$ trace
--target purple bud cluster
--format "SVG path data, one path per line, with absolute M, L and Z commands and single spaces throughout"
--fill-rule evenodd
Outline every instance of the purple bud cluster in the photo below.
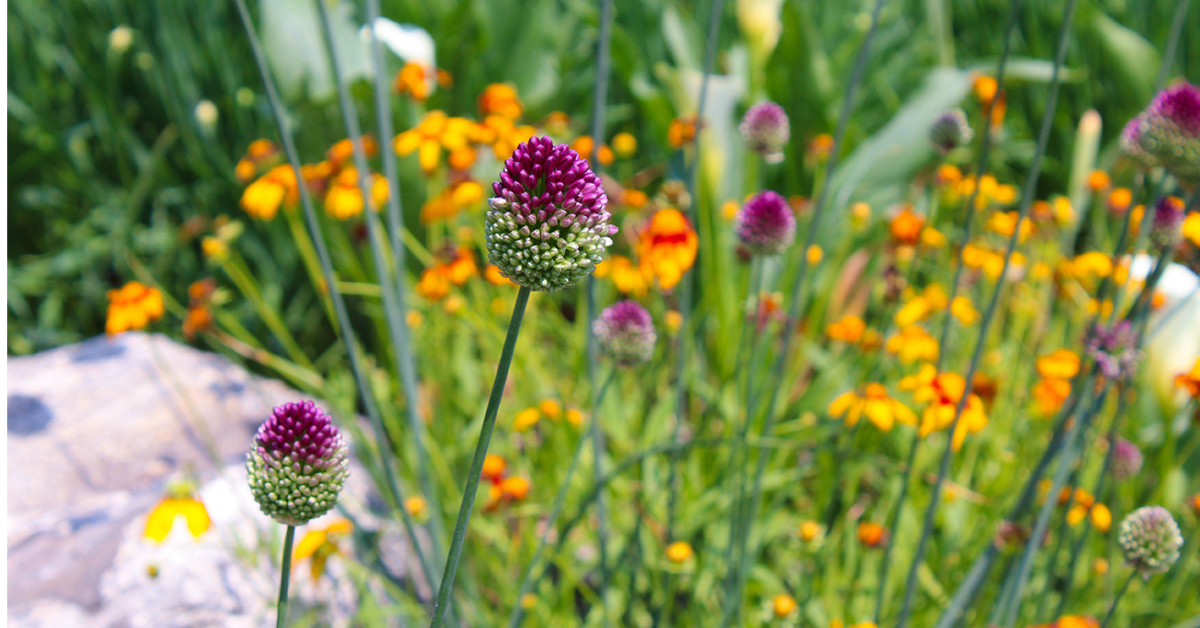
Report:
M 279 405 L 256 433 L 254 445 L 247 458 L 248 483 L 263 513 L 287 525 L 300 525 L 325 513 L 334 506 L 348 473 L 347 448 L 343 438 L 328 416 L 310 400 Z
M 1144 157 L 1148 155 L 1154 159 L 1150 165 L 1160 165 L 1180 179 L 1193 181 L 1200 178 L 1200 87 L 1185 82 L 1166 88 L 1157 95 L 1146 109 L 1128 125 L 1122 135 L 1121 145 L 1131 157 L 1145 165 Z M 1131 150 L 1133 143 L 1137 148 Z
M 1141 354 L 1137 349 L 1137 334 L 1133 329 L 1131 320 L 1123 320 L 1110 327 L 1100 324 L 1094 327 L 1088 341 L 1087 352 L 1096 362 L 1101 374 L 1110 379 L 1127 379 L 1133 376 Z
M 617 303 L 603 310 L 593 324 L 593 329 L 603 353 L 611 357 L 618 366 L 631 366 L 648 361 L 652 358 L 656 340 L 656 332 L 650 314 L 643 306 L 632 300 L 626 300 Z
M 1128 515 L 1120 524 L 1118 534 L 1118 541 L 1127 562 L 1147 580 L 1154 574 L 1166 572 L 1179 560 L 1183 539 L 1178 526 L 1169 511 L 1159 506 L 1150 506 L 1137 509 Z
M 772 101 L 764 101 L 753 106 L 746 112 L 739 126 L 742 137 L 750 149 L 760 154 L 767 163 L 779 163 L 784 159 L 783 150 L 790 138 L 790 122 L 782 107 Z
M 792 244 L 795 236 L 796 220 L 791 208 L 786 199 L 772 191 L 763 191 L 750 199 L 735 216 L 736 232 L 741 244 L 754 254 L 761 255 L 772 255 L 780 253 Z

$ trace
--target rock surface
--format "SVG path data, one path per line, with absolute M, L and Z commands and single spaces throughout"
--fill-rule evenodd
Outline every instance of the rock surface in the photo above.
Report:
M 258 512 L 244 480 L 243 458 L 255 430 L 274 405 L 303 397 L 280 383 L 255 376 L 220 357 L 154 335 L 127 333 L 111 339 L 102 337 L 28 357 L 8 358 L 8 621 L 15 627 L 263 626 L 273 622 L 282 528 Z M 213 528 L 199 538 L 192 538 L 181 518 L 161 545 L 143 538 L 146 515 L 163 496 L 166 482 L 187 474 L 201 482 L 197 496 L 208 508 Z M 367 474 L 353 467 L 342 501 L 360 518 L 366 518 Z M 320 598 L 349 606 L 344 579 L 332 578 Z M 306 582 L 297 577 L 297 597 L 321 583 Z M 330 560 L 330 574 L 337 576 L 339 565 Z M 321 527 L 333 514 L 308 526 Z

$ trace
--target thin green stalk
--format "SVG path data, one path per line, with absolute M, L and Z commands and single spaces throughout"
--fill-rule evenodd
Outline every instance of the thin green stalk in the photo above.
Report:
M 260 317 L 294 362 L 303 367 L 313 370 L 313 365 L 290 332 L 278 313 L 266 300 L 262 294 L 257 281 L 247 268 L 236 252 L 230 249 L 220 261 L 220 266 L 252 305 Z
M 370 243 L 382 292 L 387 325 L 395 345 L 393 355 L 396 370 L 400 375 L 406 399 L 406 415 L 417 456 L 417 468 L 422 490 L 434 514 L 428 527 L 435 557 L 441 555 L 441 512 L 431 478 L 423 426 L 418 413 L 419 403 L 415 359 L 410 346 L 406 316 L 405 268 L 400 262 L 404 253 L 404 246 L 392 247 L 396 256 L 390 269 L 384 249 L 386 237 L 373 202 L 371 177 L 355 106 L 342 76 L 339 59 L 334 44 L 325 0 L 316 0 L 327 50 L 338 95 L 344 123 L 351 139 Z M 372 60 L 375 72 L 375 94 L 381 131 L 380 141 L 385 164 L 391 165 L 388 175 L 388 194 L 389 216 L 402 216 L 399 200 L 399 184 L 395 174 L 395 158 L 388 145 L 391 123 L 386 81 L 383 77 L 383 58 L 378 38 L 372 37 Z M 369 22 L 372 28 L 378 15 L 378 0 L 368 0 Z M 393 239 L 398 243 L 400 235 L 394 224 Z M 389 271 L 395 275 L 395 283 L 388 280 Z M 437 581 L 431 581 L 431 587 L 437 585 Z
M 594 91 L 592 125 L 593 151 L 589 157 L 592 170 L 600 172 L 599 151 L 602 145 L 606 122 L 606 111 L 610 61 L 611 33 L 613 18 L 612 0 L 600 0 L 601 14 L 597 45 L 596 77 Z M 592 390 L 596 390 L 598 364 L 598 346 L 593 327 L 597 315 L 596 282 L 594 274 L 589 274 L 586 283 L 587 305 L 587 348 L 589 384 Z M 608 624 L 606 596 L 608 580 L 607 562 L 608 542 L 607 517 L 602 493 L 597 496 L 596 504 L 598 523 L 597 530 L 599 557 L 601 568 L 600 595 L 604 608 L 604 621 Z M 602 475 L 603 434 L 596 419 L 603 388 L 596 396 L 593 407 L 590 435 L 594 457 L 594 471 L 597 481 Z
M 1020 238 L 1020 229 L 1030 210 L 1054 118 L 1061 82 L 1061 69 L 1065 61 L 1069 33 L 1077 4 L 1076 0 L 1069 0 L 1059 37 L 1058 48 L 1053 68 L 1046 108 L 1043 117 L 1036 150 L 1022 195 L 1018 220 L 1007 246 L 1001 271 L 987 308 L 980 322 L 980 329 L 972 357 L 964 378 L 969 385 L 975 374 L 986 343 L 987 332 L 994 317 L 1011 259 Z M 957 403 L 955 417 L 948 428 L 946 445 L 942 454 L 937 479 L 933 487 L 929 506 L 926 512 L 922 532 L 907 578 L 901 613 L 897 628 L 903 628 L 909 618 L 916 589 L 917 570 L 924 559 L 924 554 L 934 523 L 943 483 L 948 472 L 953 450 L 953 436 L 970 395 L 965 390 Z
M 531 290 L 523 285 L 518 293 L 483 420 L 480 434 L 472 462 L 453 534 L 444 572 L 438 591 L 430 628 L 438 628 L 442 625 L 449 603 L 455 577 L 482 472 L 483 465 L 491 438 L 524 314 Z
M 963 206 L 964 220 L 956 245 L 957 250 L 954 273 L 947 302 L 952 303 L 957 296 L 964 266 L 963 255 L 972 234 L 975 213 L 975 204 L 981 186 L 976 184 Z M 900 493 L 889 530 L 889 537 L 894 539 L 906 499 L 917 451 L 920 447 L 921 439 L 915 432 L 910 443 L 909 464 L 904 471 Z M 986 174 L 993 136 L 991 129 L 992 109 L 997 98 L 993 98 L 984 109 L 982 125 L 983 129 L 979 157 L 975 171 L 977 183 Z M 1021 0 L 1014 0 L 1010 10 L 995 78 L 997 85 L 1002 85 L 1011 48 L 1011 36 L 1017 23 Z M 883 603 L 894 544 L 890 543 L 885 548 L 881 563 L 874 618 L 875 624 L 880 621 Z M 939 373 L 948 349 L 948 341 L 953 317 L 948 310 L 944 315 L 940 333 L 935 368 Z
M 283 628 L 286 624 L 286 617 L 288 605 L 288 594 L 295 529 L 294 525 L 287 525 L 281 563 L 281 576 L 278 596 L 276 628 Z
M 362 401 L 381 451 L 391 447 L 376 401 L 370 388 L 363 365 L 361 353 L 342 294 L 338 289 L 328 248 L 323 237 L 320 223 L 307 186 L 299 185 L 299 191 L 306 218 L 321 265 L 322 271 L 337 317 L 341 336 L 349 355 L 352 370 Z M 273 118 L 288 160 L 298 181 L 303 181 L 300 159 L 291 134 L 286 125 L 287 118 L 279 95 L 272 80 L 263 49 L 256 33 L 245 0 L 235 0 L 257 66 L 264 85 Z M 412 547 L 427 581 L 434 582 L 434 572 L 422 549 L 410 515 L 405 507 L 397 473 L 390 456 L 381 454 L 380 459 L 388 490 L 400 514 Z
M 541 575 L 533 576 L 551 536 L 550 532 L 562 511 L 573 475 L 578 465 L 585 444 L 590 440 L 594 443 L 594 439 L 581 435 L 553 503 L 550 514 L 545 521 L 546 531 L 542 534 L 534 553 L 523 575 L 508 623 L 508 628 L 518 628 L 524 616 L 523 599 L 541 579 Z M 610 372 L 597 395 L 594 407 L 598 408 L 615 375 L 615 369 Z M 597 414 L 593 413 L 591 420 L 593 429 L 599 423 Z
M 791 299 L 787 318 L 781 329 L 782 345 L 774 367 L 773 378 L 775 385 L 769 385 L 769 392 L 761 438 L 769 438 L 773 430 L 776 406 L 789 357 L 795 326 L 799 320 L 808 265 L 807 251 L 815 242 L 821 219 L 824 212 L 828 189 L 838 162 L 838 153 L 844 139 L 854 102 L 857 88 L 863 77 L 870 49 L 877 27 L 884 0 L 876 0 L 872 13 L 870 26 L 865 34 L 855 62 L 855 67 L 847 86 L 821 191 L 817 199 L 804 244 L 798 251 L 799 264 L 791 289 Z M 726 600 L 729 605 L 740 605 L 750 556 L 757 552 L 749 552 L 745 549 L 749 535 L 747 531 L 743 529 L 739 543 L 741 548 L 741 561 L 738 569 L 734 600 Z M 749 515 L 752 519 L 761 504 L 761 486 L 769 451 L 760 450 L 756 465 L 750 505 Z M 733 618 L 727 608 L 723 628 L 728 628 Z M 754 409 L 750 408 L 747 414 L 754 415 Z
M 1163 88 L 1169 76 L 1184 24 L 1190 0 L 1179 0 L 1174 15 L 1171 29 L 1163 57 L 1162 65 L 1156 80 L 1154 91 L 1158 92 Z
M 676 362 L 673 377 L 673 384 L 676 390 L 675 420 L 672 431 L 672 442 L 678 442 L 682 427 L 687 417 L 687 391 L 684 383 L 691 330 L 687 322 L 691 313 L 695 278 L 699 268 L 694 268 L 682 278 L 680 293 L 680 307 L 681 321 Z M 696 114 L 697 125 L 702 120 L 709 83 L 715 62 L 715 56 L 725 0 L 714 0 L 710 16 L 703 72 Z M 700 134 L 697 129 L 692 144 L 692 158 L 686 173 L 686 185 L 690 202 L 687 209 L 687 216 L 693 227 L 698 229 L 698 219 L 696 185 L 696 173 L 700 155 Z M 668 503 L 666 539 L 673 538 L 679 492 L 678 479 L 678 457 L 672 457 L 669 467 L 668 484 Z M 697 259 L 694 266 L 698 267 L 702 260 Z
M 1115 597 L 1103 622 L 1100 628 L 1108 628 L 1109 625 L 1115 614 L 1116 608 L 1134 579 L 1138 575 L 1135 569 L 1126 580 Z

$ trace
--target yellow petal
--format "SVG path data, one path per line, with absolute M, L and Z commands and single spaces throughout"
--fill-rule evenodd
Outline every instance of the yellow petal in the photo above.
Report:
M 870 421 L 880 430 L 884 432 L 888 432 L 892 429 L 894 422 L 894 417 L 888 400 L 872 399 L 865 402 L 864 407 L 865 412 Z
M 306 533 L 294 550 L 293 561 L 297 562 L 303 559 L 314 555 L 318 549 L 326 542 L 327 534 L 326 530 L 313 530 Z
M 419 161 L 422 168 L 426 173 L 430 173 L 436 170 L 440 155 L 440 147 L 437 141 L 433 140 L 426 140 L 420 144 Z
M 157 542 L 162 542 L 169 534 L 173 526 L 176 517 L 179 513 L 179 500 L 171 498 L 164 498 L 155 507 L 148 516 L 144 532 L 145 537 Z
M 211 527 L 211 522 L 210 518 L 204 505 L 200 502 L 192 498 L 179 499 L 179 514 L 183 515 L 187 523 L 189 531 L 194 537 L 198 538 Z
M 836 398 L 830 405 L 828 409 L 829 414 L 833 417 L 841 417 L 846 412 L 856 399 L 856 394 L 852 391 L 848 391 Z

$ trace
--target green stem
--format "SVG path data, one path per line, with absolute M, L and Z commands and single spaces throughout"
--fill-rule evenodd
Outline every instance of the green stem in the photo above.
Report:
M 518 628 L 524 616 L 523 599 L 541 579 L 541 575 L 534 577 L 535 572 L 551 536 L 549 532 L 553 527 L 563 509 L 572 478 L 577 467 L 585 444 L 590 441 L 596 443 L 594 439 L 581 435 L 552 506 L 551 511 L 545 522 L 546 532 L 542 534 L 539 542 L 522 578 L 508 624 L 508 628 Z M 614 369 L 606 379 L 598 393 L 595 407 L 598 408 L 615 375 Z M 593 412 L 592 427 L 594 436 L 599 417 Z M 600 601 L 603 605 L 603 596 Z
M 287 525 L 281 563 L 281 574 L 278 598 L 276 628 L 283 628 L 286 624 L 286 617 L 288 605 L 288 594 L 292 557 L 295 529 L 293 525 Z
M 531 290 L 523 285 L 518 292 L 505 341 L 486 409 L 480 434 L 468 476 L 465 490 L 453 534 L 444 572 L 437 595 L 430 628 L 440 628 L 445 616 L 475 499 L 484 463 L 507 378 L 524 314 Z
M 1116 608 L 1134 579 L 1138 573 L 1135 569 L 1126 580 L 1114 599 L 1104 620 L 1100 628 L 1108 628 L 1109 625 L 1115 614 Z
M 988 329 L 994 317 L 1010 263 L 1019 240 L 1022 223 L 1027 219 L 1040 173 L 1057 105 L 1061 82 L 1061 69 L 1065 61 L 1070 29 L 1077 4 L 1076 0 L 1069 0 L 1058 42 L 1058 48 L 1052 72 L 1048 98 L 1040 129 L 1037 147 L 1023 191 L 1017 224 L 1007 246 L 1001 271 L 987 308 L 980 323 L 980 329 L 972 357 L 964 378 L 965 383 L 972 382 L 984 349 Z M 907 577 L 901 613 L 897 628 L 903 628 L 911 612 L 915 593 L 918 568 L 924 559 L 924 553 L 932 530 L 944 480 L 948 472 L 953 450 L 953 437 L 970 395 L 964 392 L 958 401 L 954 418 L 948 428 L 946 445 L 942 453 L 937 479 L 933 487 L 929 506 L 926 511 L 922 532 Z M 1019 599 L 1021 586 L 1019 580 L 1017 594 Z

